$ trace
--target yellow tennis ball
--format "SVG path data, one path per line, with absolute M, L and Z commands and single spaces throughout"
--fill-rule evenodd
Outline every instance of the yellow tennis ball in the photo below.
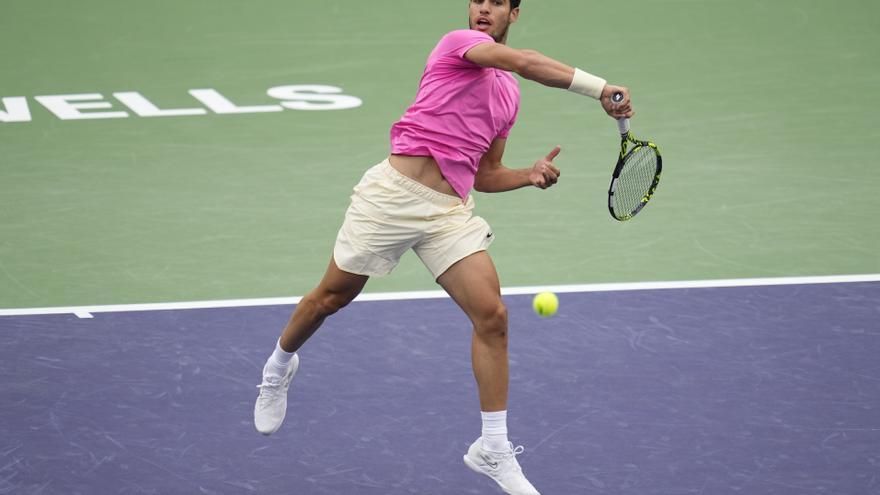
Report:
M 552 317 L 557 311 L 559 303 L 556 295 L 551 292 L 543 292 L 536 295 L 533 300 L 533 308 L 536 313 L 537 314 L 542 317 Z

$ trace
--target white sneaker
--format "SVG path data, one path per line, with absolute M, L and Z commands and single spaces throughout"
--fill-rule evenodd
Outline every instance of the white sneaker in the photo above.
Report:
M 540 495 L 536 489 L 526 478 L 515 456 L 525 451 L 522 445 L 514 448 L 512 443 L 507 444 L 509 448 L 506 452 L 498 453 L 485 450 L 482 446 L 482 437 L 479 437 L 470 447 L 463 459 L 466 465 L 474 471 L 490 477 L 498 484 L 505 493 L 512 495 Z
M 254 408 L 254 423 L 257 431 L 265 435 L 269 435 L 277 431 L 282 424 L 286 414 L 287 404 L 287 396 L 289 385 L 299 366 L 299 356 L 295 353 L 290 361 L 286 372 L 283 377 L 267 372 L 268 362 L 263 371 L 263 382 L 256 387 L 261 389 Z

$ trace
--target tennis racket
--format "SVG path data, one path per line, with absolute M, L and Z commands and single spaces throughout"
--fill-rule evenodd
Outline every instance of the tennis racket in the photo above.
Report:
M 621 135 L 621 145 L 620 154 L 614 170 L 608 193 L 608 206 L 611 216 L 618 221 L 625 221 L 630 219 L 641 211 L 652 197 L 659 183 L 662 167 L 662 159 L 659 149 L 653 142 L 637 140 L 630 134 L 630 123 L 628 118 L 618 119 L 618 128 Z M 612 102 L 619 102 L 623 100 L 623 94 L 618 92 L 612 95 Z

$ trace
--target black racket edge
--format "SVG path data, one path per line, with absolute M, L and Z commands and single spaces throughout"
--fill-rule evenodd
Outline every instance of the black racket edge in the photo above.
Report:
M 613 178 L 618 178 L 627 159 L 638 149 L 644 147 L 649 147 L 654 151 L 658 159 L 658 164 L 663 160 L 659 148 L 655 143 L 648 141 L 644 141 L 633 138 L 630 131 L 626 135 L 622 136 L 621 145 L 621 151 L 616 165 L 613 171 Z M 627 143 L 632 143 L 634 146 L 628 149 Z
M 628 221 L 641 211 L 651 198 L 658 187 L 662 171 L 662 156 L 657 145 L 651 142 L 635 140 L 629 132 L 622 137 L 621 150 L 621 154 L 615 167 L 608 193 L 608 206 L 609 212 L 614 219 L 620 221 Z M 650 147 L 655 153 L 657 160 L 654 177 L 651 184 L 636 209 L 628 214 L 622 216 L 615 213 L 613 204 L 614 200 L 615 186 L 617 182 L 628 157 L 641 147 Z M 636 145 L 626 151 L 628 141 Z

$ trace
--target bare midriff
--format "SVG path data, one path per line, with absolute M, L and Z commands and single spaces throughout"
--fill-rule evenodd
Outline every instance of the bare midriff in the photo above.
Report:
M 457 197 L 457 194 L 452 187 L 443 176 L 437 163 L 431 156 L 415 156 L 392 154 L 389 158 L 389 162 L 391 166 L 403 175 L 412 179 L 433 190 L 449 195 Z

